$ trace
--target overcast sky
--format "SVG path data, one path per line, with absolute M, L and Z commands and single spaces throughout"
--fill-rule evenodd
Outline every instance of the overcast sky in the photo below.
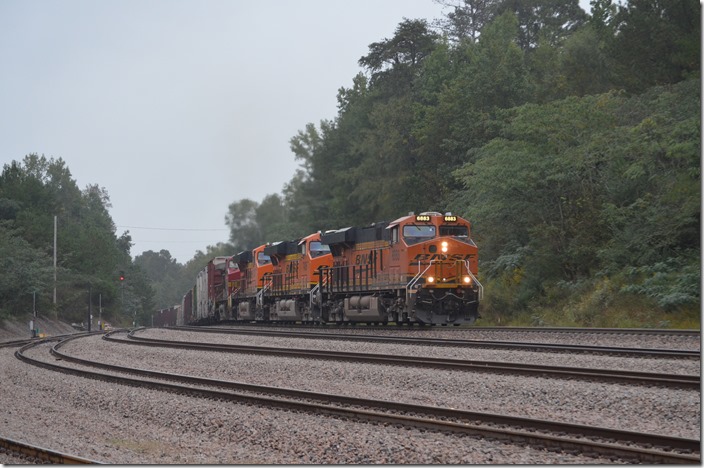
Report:
M 128 229 L 134 241 L 133 257 L 147 250 L 167 249 L 181 264 L 190 260 L 196 251 L 229 239 L 224 219 L 229 203 L 246 197 L 260 202 L 267 194 L 278 193 L 298 168 L 288 141 L 308 123 L 336 117 L 336 94 L 339 87 L 349 87 L 360 68 L 356 61 L 368 52 L 368 44 L 392 37 L 396 27 L 404 18 L 433 20 L 442 17 L 443 7 L 430 0 L 99 0 L 0 0 L 0 166 L 31 153 L 64 159 L 81 189 L 92 183 L 107 188 L 112 204 L 110 211 L 119 235 Z

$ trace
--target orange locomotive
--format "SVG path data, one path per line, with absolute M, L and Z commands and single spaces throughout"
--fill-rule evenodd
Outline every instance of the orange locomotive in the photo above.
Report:
M 233 260 L 238 264 L 241 274 L 240 284 L 232 300 L 233 316 L 236 312 L 236 320 L 257 321 L 267 320 L 263 306 L 263 296 L 270 285 L 273 266 L 271 259 L 263 250 L 268 246 L 264 244 L 250 251 L 244 251 L 234 256 Z
M 298 240 L 262 245 L 251 251 L 242 252 L 236 257 L 243 272 L 242 286 L 234 301 L 238 320 L 247 320 L 289 322 L 321 322 L 321 308 L 315 300 L 319 275 L 317 271 L 323 267 L 332 265 L 332 257 L 329 248 L 320 242 L 320 233 L 315 233 Z
M 271 279 L 271 284 L 264 306 L 269 308 L 269 321 L 306 322 L 312 322 L 319 323 L 322 319 L 320 306 L 317 296 L 319 276 L 318 271 L 322 268 L 332 266 L 332 258 L 329 247 L 320 241 L 321 233 L 315 233 L 301 239 L 287 242 L 280 242 L 267 246 L 264 251 L 270 256 L 274 265 L 274 269 Z
M 321 241 L 330 246 L 334 261 L 333 266 L 320 269 L 321 286 L 318 299 L 322 307 L 322 319 L 326 322 L 406 323 L 435 324 L 472 324 L 478 316 L 478 305 L 482 295 L 482 287 L 477 278 L 477 247 L 471 238 L 470 223 L 466 220 L 448 213 L 426 212 L 419 215 L 409 214 L 390 223 L 379 223 L 363 228 L 349 228 L 323 233 Z

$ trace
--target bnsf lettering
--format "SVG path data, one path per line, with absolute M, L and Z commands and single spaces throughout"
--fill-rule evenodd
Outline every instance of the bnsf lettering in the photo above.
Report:
M 372 264 L 372 257 L 370 253 L 365 253 L 367 254 L 361 254 L 356 256 L 355 260 L 355 264 L 358 265 Z
M 411 265 L 416 264 L 419 262 L 426 262 L 436 260 L 443 260 L 463 261 L 468 260 L 474 257 L 474 254 L 453 254 L 449 255 L 443 254 L 418 254 L 411 263 Z

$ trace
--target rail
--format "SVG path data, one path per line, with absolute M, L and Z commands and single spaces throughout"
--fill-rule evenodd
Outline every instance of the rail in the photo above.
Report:
M 147 377 L 147 379 L 108 374 L 58 365 L 44 361 L 33 360 L 19 353 L 22 360 L 41 367 L 71 374 L 143 388 L 150 388 L 205 398 L 251 404 L 346 418 L 360 419 L 382 424 L 421 428 L 425 430 L 457 433 L 477 437 L 498 438 L 509 443 L 525 443 L 552 450 L 576 451 L 587 456 L 614 456 L 620 459 L 648 463 L 676 463 L 701 464 L 699 440 L 566 423 L 468 411 L 457 409 L 389 401 L 372 400 L 284 388 L 258 386 L 240 382 L 224 381 L 87 361 L 57 352 L 63 342 L 52 348 L 52 354 L 60 356 L 61 360 Z M 187 383 L 196 385 L 183 386 Z

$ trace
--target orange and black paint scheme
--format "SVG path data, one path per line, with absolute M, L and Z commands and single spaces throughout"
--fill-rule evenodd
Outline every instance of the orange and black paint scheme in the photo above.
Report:
M 319 269 L 332 266 L 332 257 L 328 246 L 320 242 L 321 233 L 315 233 L 301 239 L 285 242 L 280 242 L 267 246 L 263 251 L 271 257 L 274 267 L 271 279 L 271 286 L 264 305 L 269 308 L 269 317 L 270 321 L 289 322 L 313 322 L 317 323 L 321 321 L 321 310 L 317 295 L 319 276 Z
M 471 225 L 467 220 L 449 213 L 426 212 L 416 215 L 411 213 L 390 223 L 379 223 L 363 228 L 349 228 L 323 233 L 321 241 L 330 246 L 334 261 L 331 267 L 321 269 L 321 302 L 323 306 L 323 322 L 408 323 L 453 325 L 472 324 L 478 318 L 478 307 L 482 294 L 482 287 L 477 278 L 477 247 L 471 237 Z
M 237 320 L 247 320 L 286 322 L 321 322 L 321 310 L 316 294 L 320 268 L 332 266 L 332 257 L 328 246 L 320 243 L 320 233 L 315 233 L 301 239 L 262 245 L 251 251 L 243 252 L 235 256 L 242 272 L 241 287 L 233 302 Z
M 264 294 L 271 285 L 271 275 L 273 271 L 273 265 L 269 256 L 263 252 L 268 245 L 264 244 L 250 251 L 243 251 L 233 257 L 237 264 L 241 273 L 240 284 L 232 300 L 233 314 L 237 320 L 268 320 L 267 311 L 262 307 Z
M 479 317 L 478 308 L 483 292 L 481 284 L 477 279 L 478 249 L 471 236 L 471 225 L 467 220 L 449 213 L 425 212 L 418 215 L 411 213 L 394 221 L 311 234 L 299 239 L 262 245 L 230 257 L 217 257 L 200 273 L 195 286 L 183 297 L 181 319 L 185 323 L 206 323 L 228 319 L 243 321 L 326 323 L 378 323 L 450 325 L 472 324 Z

